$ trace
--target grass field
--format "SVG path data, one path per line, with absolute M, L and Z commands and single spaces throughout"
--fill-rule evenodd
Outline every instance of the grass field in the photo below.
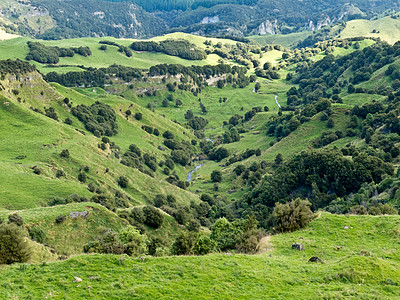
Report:
M 169 298 L 192 299 L 249 299 L 282 298 L 313 299 L 396 299 L 399 295 L 399 229 L 400 220 L 398 216 L 383 216 L 379 217 L 363 216 L 336 216 L 324 213 L 303 230 L 294 233 L 277 235 L 264 239 L 262 254 L 254 255 L 235 255 L 213 254 L 201 257 L 180 257 L 146 258 L 144 262 L 137 258 L 108 255 L 87 255 L 74 257 L 66 261 L 39 265 L 17 265 L 0 269 L 0 296 L 4 298 L 26 298 L 28 294 L 32 298 L 79 299 L 91 298 L 96 299 L 106 298 L 111 299 L 133 298 L 144 299 Z M 305 251 L 292 250 L 291 246 L 295 241 L 305 244 Z M 325 264 L 314 264 L 307 261 L 312 256 L 317 256 L 323 260 Z M 82 283 L 73 283 L 74 277 L 82 278 Z
M 295 46 L 298 42 L 302 41 L 312 34 L 312 32 L 306 31 L 302 31 L 304 32 L 300 32 L 283 35 L 277 34 L 278 35 L 273 35 L 257 36 L 259 35 L 249 36 L 248 38 L 255 41 L 259 44 L 261 45 L 270 44 L 278 44 L 288 48 L 291 48 Z
M 376 20 L 364 20 L 362 19 L 358 20 L 354 20 L 347 22 L 346 28 L 340 33 L 340 38 L 345 38 L 358 37 L 360 36 L 380 38 L 388 43 L 393 44 L 399 40 L 400 28 L 400 20 L 389 17 L 384 17 Z M 372 32 L 375 30 L 377 32 Z
M 97 67 L 95 68 L 107 67 L 113 64 L 117 64 L 139 68 L 148 68 L 159 63 L 190 65 L 215 65 L 220 57 L 214 54 L 208 55 L 206 60 L 197 61 L 193 60 L 187 60 L 161 53 L 139 52 L 133 51 L 133 56 L 129 58 L 119 52 L 117 47 L 108 45 L 107 50 L 103 51 L 99 49 L 100 45 L 98 41 L 105 40 L 113 41 L 128 47 L 134 40 L 130 39 L 118 39 L 111 37 L 105 37 L 101 38 L 80 38 L 64 40 L 50 41 L 39 41 L 47 46 L 70 47 L 88 46 L 92 50 L 92 55 L 88 57 L 77 55 L 71 58 L 60 58 L 59 65 L 68 65 L 68 67 L 50 68 L 46 67 L 41 63 L 33 62 L 43 74 L 53 71 L 59 72 L 78 71 L 82 70 L 72 66 L 83 65 L 87 67 Z M 0 59 L 19 59 L 24 60 L 29 49 L 26 43 L 31 39 L 20 37 L 1 41 L 0 42 Z M 182 38 L 186 39 L 200 47 L 205 48 L 204 42 L 208 38 L 180 33 L 175 33 L 159 37 L 157 37 L 151 40 L 177 39 Z M 224 40 L 211 38 L 214 42 L 219 41 L 229 44 L 233 44 L 237 42 L 230 40 Z

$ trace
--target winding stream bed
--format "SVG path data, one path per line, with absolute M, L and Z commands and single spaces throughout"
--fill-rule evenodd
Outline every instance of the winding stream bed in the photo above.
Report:
M 200 165 L 196 166 L 194 170 L 193 170 L 188 173 L 187 182 L 191 182 L 192 178 L 192 174 L 198 170 L 202 165 L 201 163 Z

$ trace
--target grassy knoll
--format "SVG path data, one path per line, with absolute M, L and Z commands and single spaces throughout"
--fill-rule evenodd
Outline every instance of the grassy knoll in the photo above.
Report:
M 101 255 L 77 256 L 66 261 L 41 265 L 17 265 L 0 269 L 0 295 L 4 298 L 24 298 L 29 294 L 32 298 L 53 297 L 57 299 L 109 298 L 114 299 L 134 297 L 140 299 L 172 298 L 189 299 L 247 299 L 284 298 L 295 297 L 299 299 L 372 299 L 395 299 L 399 294 L 399 257 L 397 253 L 399 246 L 399 217 L 343 216 L 335 216 L 325 213 L 303 230 L 294 233 L 272 236 L 267 243 L 268 252 L 254 256 L 214 254 L 201 257 L 179 257 L 147 258 L 143 263 L 140 259 L 123 256 Z M 297 241 L 302 242 L 306 250 L 301 252 L 291 249 L 291 244 Z M 324 260 L 325 264 L 312 264 L 307 261 L 312 256 L 317 256 Z M 73 283 L 74 275 L 83 279 L 82 283 Z

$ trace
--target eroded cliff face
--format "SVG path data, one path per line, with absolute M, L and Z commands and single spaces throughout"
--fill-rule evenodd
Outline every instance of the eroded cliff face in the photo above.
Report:
M 266 20 L 260 24 L 257 30 L 257 34 L 262 35 L 268 35 L 266 34 L 274 35 L 278 33 L 279 33 L 278 21 L 276 20 Z

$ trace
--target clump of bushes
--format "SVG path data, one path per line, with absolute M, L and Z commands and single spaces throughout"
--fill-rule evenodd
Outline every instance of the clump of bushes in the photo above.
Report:
M 118 128 L 115 111 L 108 105 L 97 101 L 93 104 L 91 106 L 81 105 L 72 108 L 71 112 L 75 116 L 82 122 L 85 124 L 85 128 L 96 136 L 98 137 L 103 136 L 112 136 L 118 133 Z
M 275 231 L 280 232 L 292 232 L 303 228 L 309 224 L 313 220 L 314 216 L 313 212 L 311 210 L 311 203 L 307 200 L 302 200 L 298 198 L 296 200 L 289 202 L 285 204 L 277 203 L 273 211 L 272 215 L 272 219 Z
M 0 224 L 0 265 L 2 264 L 23 263 L 28 261 L 31 255 L 31 250 L 25 238 L 23 231 L 14 223 L 8 224 Z
M 127 227 L 119 233 L 109 230 L 104 233 L 103 236 L 94 241 L 92 241 L 86 244 L 83 249 L 85 253 L 99 253 L 122 254 L 126 254 L 132 256 L 137 256 L 146 253 L 147 248 L 146 245 L 147 237 L 139 232 L 139 231 L 131 227 Z

